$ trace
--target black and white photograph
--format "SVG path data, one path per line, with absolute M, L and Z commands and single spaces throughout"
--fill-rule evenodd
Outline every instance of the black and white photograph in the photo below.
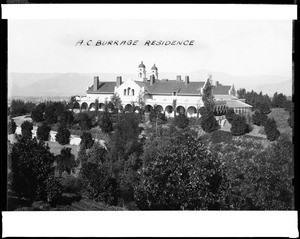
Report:
M 80 211 L 221 211 L 295 211 L 294 158 L 293 130 L 294 126 L 293 81 L 293 21 L 284 19 L 157 19 L 9 19 L 7 29 L 8 52 L 7 89 L 7 211 Z

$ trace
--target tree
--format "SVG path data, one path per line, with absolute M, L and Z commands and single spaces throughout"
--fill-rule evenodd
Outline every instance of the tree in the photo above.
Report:
M 40 122 L 44 120 L 44 114 L 46 107 L 45 103 L 42 103 L 38 104 L 36 107 L 35 106 L 31 112 L 31 116 L 32 120 L 36 122 Z
M 212 91 L 212 85 L 210 79 L 207 79 L 207 81 L 203 89 L 202 102 L 203 100 L 204 106 L 208 109 L 206 110 L 211 111 L 213 112 L 215 104 L 214 101 L 214 99 Z
M 255 111 L 255 112 L 252 117 L 253 121 L 254 124 L 260 126 L 262 125 L 263 126 L 265 125 L 268 119 L 267 115 L 262 113 L 258 111 Z
M 114 177 L 110 176 L 109 172 L 109 168 L 104 164 L 98 164 L 90 162 L 82 163 L 82 167 L 80 172 L 80 176 L 83 182 L 82 193 L 85 197 L 111 205 L 117 205 L 120 193 L 119 189 L 119 185 Z
M 93 141 L 92 136 L 90 132 L 83 132 L 81 136 L 81 140 L 80 145 L 86 149 L 91 148 L 93 146 L 94 140 Z
M 32 137 L 33 124 L 29 121 L 24 121 L 21 125 L 21 130 L 22 136 L 27 138 L 31 139 Z
M 60 124 L 58 128 L 58 129 L 57 133 L 55 137 L 57 142 L 62 145 L 69 144 L 70 140 L 70 131 L 66 126 L 65 124 Z
M 175 117 L 173 123 L 174 121 L 174 125 L 182 129 L 186 128 L 186 126 L 187 128 L 189 124 L 189 120 L 185 114 L 179 114 L 179 115 Z
M 205 132 L 210 133 L 218 129 L 219 129 L 219 125 L 215 117 L 212 112 L 208 112 L 204 114 L 203 114 L 200 119 L 201 123 L 200 122 L 201 127 Z
M 293 113 L 288 119 L 287 121 L 289 125 L 293 130 L 294 128 L 294 118 Z
M 246 91 L 243 87 L 242 89 L 240 89 L 237 91 L 238 99 L 245 99 L 246 97 Z
M 157 124 L 158 125 L 166 123 L 167 119 L 164 113 L 161 113 L 156 105 L 151 110 L 149 116 L 149 118 L 150 122 L 155 123 L 157 128 Z
M 37 139 L 31 139 L 21 136 L 19 136 L 16 143 L 14 144 L 11 152 L 12 172 L 12 189 L 15 194 L 19 197 L 24 197 L 32 201 L 37 200 L 49 201 L 47 202 L 53 201 L 59 198 L 61 191 L 58 182 L 54 180 L 53 176 L 54 172 L 52 168 L 55 157 L 50 151 L 49 147 L 45 145 L 43 141 L 37 142 Z M 53 194 L 53 191 L 57 193 Z
M 117 109 L 117 113 L 119 113 L 120 109 L 121 109 L 122 103 L 121 99 L 117 93 L 116 93 L 112 96 L 111 101 L 115 109 Z
M 56 156 L 57 166 L 57 168 L 60 174 L 61 175 L 63 171 L 66 171 L 69 175 L 73 169 L 76 165 L 75 157 L 71 152 L 71 148 L 62 148 L 60 154 Z
M 97 99 L 96 98 L 94 104 L 95 102 L 95 111 L 98 111 L 99 109 L 99 100 Z
M 72 124 L 74 120 L 74 117 L 72 112 L 68 110 L 65 110 L 61 113 L 60 118 L 60 123 L 65 124 Z
M 128 158 L 128 156 L 134 152 L 142 151 L 141 144 L 139 139 L 139 135 L 142 129 L 139 126 L 140 120 L 140 116 L 134 113 L 120 113 L 114 126 L 114 131 L 108 143 L 108 157 L 112 162 L 119 160 L 121 161 Z
M 43 122 L 37 129 L 37 139 L 45 141 L 48 141 L 50 136 L 51 127 L 45 122 Z
M 231 127 L 230 130 L 231 131 L 233 135 L 238 136 L 242 135 L 246 133 L 249 133 L 249 126 L 246 122 L 246 118 L 245 117 L 241 115 L 237 115 L 232 121 Z
M 10 107 L 10 112 L 13 117 L 16 116 L 25 115 L 25 114 L 30 112 L 32 106 L 35 105 L 34 103 L 30 102 L 25 103 L 24 101 L 17 99 L 18 100 L 14 100 L 16 99 L 12 100 Z
M 76 115 L 75 121 L 79 123 L 80 128 L 83 130 L 87 130 L 91 129 L 92 125 L 92 122 L 90 117 L 85 113 L 80 113 Z
M 14 134 L 16 130 L 17 126 L 14 120 L 12 119 L 10 119 L 8 123 L 8 134 Z
M 165 137 L 161 140 L 165 143 L 154 150 L 147 167 L 139 171 L 139 183 L 134 188 L 134 198 L 139 210 L 196 210 L 219 209 L 218 202 L 220 198 L 220 188 L 223 176 L 219 169 L 220 165 L 219 160 L 212 157 L 200 140 L 188 133 L 177 133 L 170 137 Z
M 57 121 L 57 117 L 56 112 L 55 114 L 56 109 L 53 103 L 48 104 L 50 105 L 46 105 L 44 117 L 46 122 L 49 124 L 55 124 Z
M 230 108 L 227 110 L 227 112 L 225 116 L 227 120 L 231 125 L 232 123 L 232 122 L 237 115 L 235 114 L 234 109 Z
M 265 130 L 267 137 L 268 140 L 272 141 L 277 140 L 280 135 L 280 132 L 278 131 L 276 123 L 274 119 L 273 118 L 269 118 L 266 123 L 265 126 Z
M 101 128 L 103 132 L 108 133 L 112 132 L 113 130 L 113 122 L 109 112 L 105 111 L 100 115 L 99 121 L 98 119 L 98 124 L 100 128 Z
M 270 105 L 266 102 L 262 102 L 262 104 L 261 102 L 257 108 L 262 114 L 269 114 L 271 112 Z

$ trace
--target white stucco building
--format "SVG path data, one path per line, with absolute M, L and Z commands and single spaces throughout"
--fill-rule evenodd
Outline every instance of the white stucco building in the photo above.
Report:
M 189 76 L 183 78 L 179 75 L 174 79 L 160 79 L 158 69 L 154 63 L 147 78 L 147 74 L 146 67 L 142 61 L 137 70 L 137 77 L 134 79 L 129 79 L 123 82 L 122 76 L 118 76 L 114 82 L 105 80 L 98 76 L 94 77 L 93 85 L 88 88 L 84 97 L 78 97 L 77 100 L 81 109 L 94 110 L 97 100 L 99 110 L 103 110 L 104 103 L 110 101 L 112 96 L 116 93 L 120 98 L 125 112 L 139 111 L 143 104 L 147 113 L 154 107 L 157 107 L 160 111 L 165 112 L 166 116 L 172 117 L 175 109 L 177 113 L 186 113 L 188 117 L 196 117 L 198 109 L 203 106 L 202 95 L 203 89 L 207 81 L 190 81 Z M 228 107 L 234 108 L 237 113 L 244 113 L 253 107 L 237 99 L 234 85 L 223 85 L 216 81 L 213 85 L 213 93 L 216 103 L 216 107 L 220 110 L 224 110 Z M 208 80 L 212 82 L 210 77 Z

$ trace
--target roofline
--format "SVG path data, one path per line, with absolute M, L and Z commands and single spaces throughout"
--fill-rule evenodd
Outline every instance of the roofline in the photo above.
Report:
M 97 92 L 90 91 L 86 91 L 86 93 L 93 94 L 114 94 L 114 92 L 101 92 L 95 91 Z

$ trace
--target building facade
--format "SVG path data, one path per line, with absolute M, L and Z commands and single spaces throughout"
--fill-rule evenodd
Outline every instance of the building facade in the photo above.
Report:
M 168 118 L 174 116 L 174 110 L 177 113 L 184 113 L 189 117 L 195 117 L 200 115 L 196 113 L 200 107 L 204 106 L 202 99 L 203 89 L 209 80 L 213 85 L 212 90 L 216 104 L 217 110 L 224 111 L 227 107 L 235 109 L 236 113 L 244 113 L 251 110 L 251 106 L 237 99 L 234 85 L 223 85 L 218 82 L 213 83 L 210 76 L 206 81 L 190 81 L 189 76 L 183 77 L 179 75 L 174 79 L 159 79 L 158 67 L 154 64 L 147 79 L 146 67 L 142 61 L 138 68 L 136 79 L 129 79 L 123 82 L 122 76 L 118 76 L 114 82 L 102 80 L 99 76 L 95 76 L 93 84 L 86 92 L 86 96 L 77 98 L 80 109 L 91 110 L 95 110 L 97 103 L 99 111 L 104 110 L 104 102 L 109 102 L 114 95 L 118 95 L 121 99 L 122 105 L 126 112 L 138 112 L 143 107 L 145 107 L 145 112 L 148 112 L 155 107 L 160 111 L 165 113 Z

